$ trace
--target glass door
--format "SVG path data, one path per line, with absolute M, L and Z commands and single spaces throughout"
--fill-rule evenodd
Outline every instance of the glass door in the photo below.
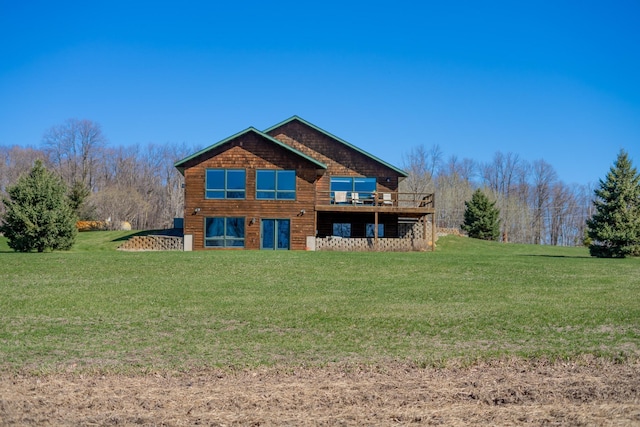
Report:
M 261 219 L 261 249 L 280 250 L 288 250 L 290 247 L 290 219 Z

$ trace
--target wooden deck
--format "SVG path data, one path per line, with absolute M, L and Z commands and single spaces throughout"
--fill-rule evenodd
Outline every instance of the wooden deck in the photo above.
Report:
M 436 210 L 432 207 L 414 207 L 392 206 L 381 206 L 370 204 L 347 205 L 335 204 L 315 204 L 315 210 L 319 212 L 338 212 L 361 213 L 379 213 L 396 214 L 410 217 L 427 215 L 428 214 L 434 214 Z
M 316 220 L 316 230 L 327 236 L 331 231 L 327 229 L 322 230 L 332 219 L 341 214 L 350 217 L 353 223 L 361 225 L 361 232 L 364 225 L 373 218 L 374 229 L 373 246 L 376 250 L 380 248 L 380 242 L 378 234 L 378 227 L 379 221 L 386 217 L 387 225 L 391 227 L 395 224 L 396 230 L 391 232 L 392 235 L 397 233 L 397 223 L 399 218 L 416 218 L 424 225 L 423 234 L 426 244 L 434 251 L 436 238 L 435 227 L 435 211 L 434 194 L 398 193 L 400 192 L 366 194 L 355 197 L 348 193 L 345 201 L 345 194 L 341 194 L 339 198 L 334 196 L 334 192 L 318 192 L 314 208 L 317 213 L 325 213 L 322 221 Z M 431 237 L 427 237 L 429 225 L 427 219 L 430 215 L 431 222 Z M 389 224 L 390 216 L 395 217 Z
M 315 206 L 315 210 L 319 212 L 369 213 L 376 213 L 395 214 L 410 217 L 420 217 L 426 215 L 435 214 L 434 199 L 433 193 L 424 195 L 418 195 L 411 193 L 388 193 L 391 197 L 383 198 L 383 194 L 377 194 L 376 196 L 368 198 L 360 198 L 354 201 L 349 197 L 345 203 L 336 203 L 330 192 L 319 193 Z

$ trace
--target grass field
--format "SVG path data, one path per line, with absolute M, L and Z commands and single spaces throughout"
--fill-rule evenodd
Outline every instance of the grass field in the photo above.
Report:
M 69 368 L 115 372 L 145 372 L 158 369 L 184 369 L 204 367 L 321 366 L 332 362 L 379 363 L 396 360 L 426 366 L 509 357 L 570 359 L 589 354 L 617 360 L 640 356 L 640 259 L 607 260 L 590 258 L 586 249 L 491 243 L 456 237 L 441 238 L 436 253 L 364 253 L 240 251 L 174 252 L 120 252 L 114 250 L 128 232 L 82 232 L 72 252 L 14 254 L 0 237 L 0 369 L 13 371 L 56 372 Z

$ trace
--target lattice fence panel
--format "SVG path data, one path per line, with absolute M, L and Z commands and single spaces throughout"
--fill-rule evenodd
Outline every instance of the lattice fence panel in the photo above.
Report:
M 424 239 L 379 238 L 377 248 L 373 238 L 350 238 L 328 237 L 326 238 L 316 238 L 316 250 L 321 251 L 387 251 L 391 252 L 396 251 L 422 251 L 430 249 L 429 242 Z

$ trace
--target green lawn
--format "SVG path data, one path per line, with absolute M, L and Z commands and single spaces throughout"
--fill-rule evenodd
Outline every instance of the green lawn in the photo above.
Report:
M 436 253 L 361 253 L 238 251 L 176 252 L 121 252 L 113 250 L 128 232 L 82 232 L 72 252 L 18 254 L 11 252 L 0 237 L 0 370 L 58 371 L 74 364 L 82 369 L 133 372 L 208 366 L 233 367 L 320 365 L 332 362 L 379 363 L 391 360 L 408 361 L 423 365 L 511 356 L 528 357 L 574 358 L 586 353 L 616 359 L 640 356 L 640 259 L 610 260 L 590 258 L 586 249 L 497 244 L 456 237 L 441 238 Z

